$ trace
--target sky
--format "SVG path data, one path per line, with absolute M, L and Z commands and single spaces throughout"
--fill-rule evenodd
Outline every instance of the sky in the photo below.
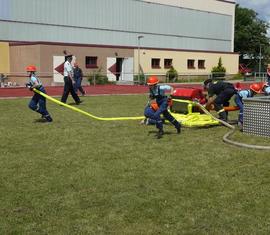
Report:
M 240 7 L 247 8 L 251 9 L 258 13 L 258 17 L 263 20 L 270 23 L 270 0 L 236 0 L 236 3 L 239 4 Z M 268 29 L 268 34 L 270 37 L 270 29 Z

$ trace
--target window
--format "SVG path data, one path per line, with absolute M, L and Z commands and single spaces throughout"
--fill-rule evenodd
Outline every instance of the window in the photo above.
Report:
M 160 68 L 160 59 L 158 58 L 152 58 L 151 64 L 152 68 Z
M 171 68 L 172 64 L 172 59 L 164 59 L 164 68 L 168 68 L 166 69 Z
M 95 57 L 90 56 L 86 56 L 85 59 L 85 67 L 88 68 L 95 68 L 99 67 L 97 65 L 97 59 L 96 55 Z
M 187 61 L 187 65 L 188 69 L 195 69 L 194 63 L 195 65 L 195 60 L 191 59 L 188 59 Z
M 198 68 L 201 69 L 205 69 L 205 60 L 198 60 Z

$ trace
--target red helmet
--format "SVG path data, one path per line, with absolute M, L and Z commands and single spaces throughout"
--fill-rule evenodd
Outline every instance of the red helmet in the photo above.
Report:
M 256 93 L 260 93 L 261 91 L 261 85 L 256 83 L 255 83 L 251 85 L 250 86 L 250 90 L 251 90 Z
M 32 65 L 30 65 L 26 67 L 26 71 L 29 72 L 36 72 L 37 68 L 36 70 L 36 66 Z
M 159 81 L 157 77 L 155 76 L 150 76 L 147 81 L 147 85 L 155 85 L 159 83 Z

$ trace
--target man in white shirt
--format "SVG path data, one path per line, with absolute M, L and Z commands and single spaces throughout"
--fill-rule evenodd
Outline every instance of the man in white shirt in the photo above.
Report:
M 66 103 L 67 97 L 68 99 L 69 92 L 70 92 L 76 104 L 78 105 L 82 102 L 76 93 L 75 93 L 73 85 L 73 69 L 71 63 L 72 59 L 72 55 L 67 55 L 66 57 L 65 55 L 65 60 L 66 60 L 64 64 L 64 89 L 63 94 L 61 100 L 61 102 Z

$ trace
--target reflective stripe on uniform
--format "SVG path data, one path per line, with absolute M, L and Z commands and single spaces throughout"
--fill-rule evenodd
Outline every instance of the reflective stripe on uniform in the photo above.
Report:
M 217 111 L 218 114 L 226 111 L 224 109 L 220 109 L 222 110 Z

